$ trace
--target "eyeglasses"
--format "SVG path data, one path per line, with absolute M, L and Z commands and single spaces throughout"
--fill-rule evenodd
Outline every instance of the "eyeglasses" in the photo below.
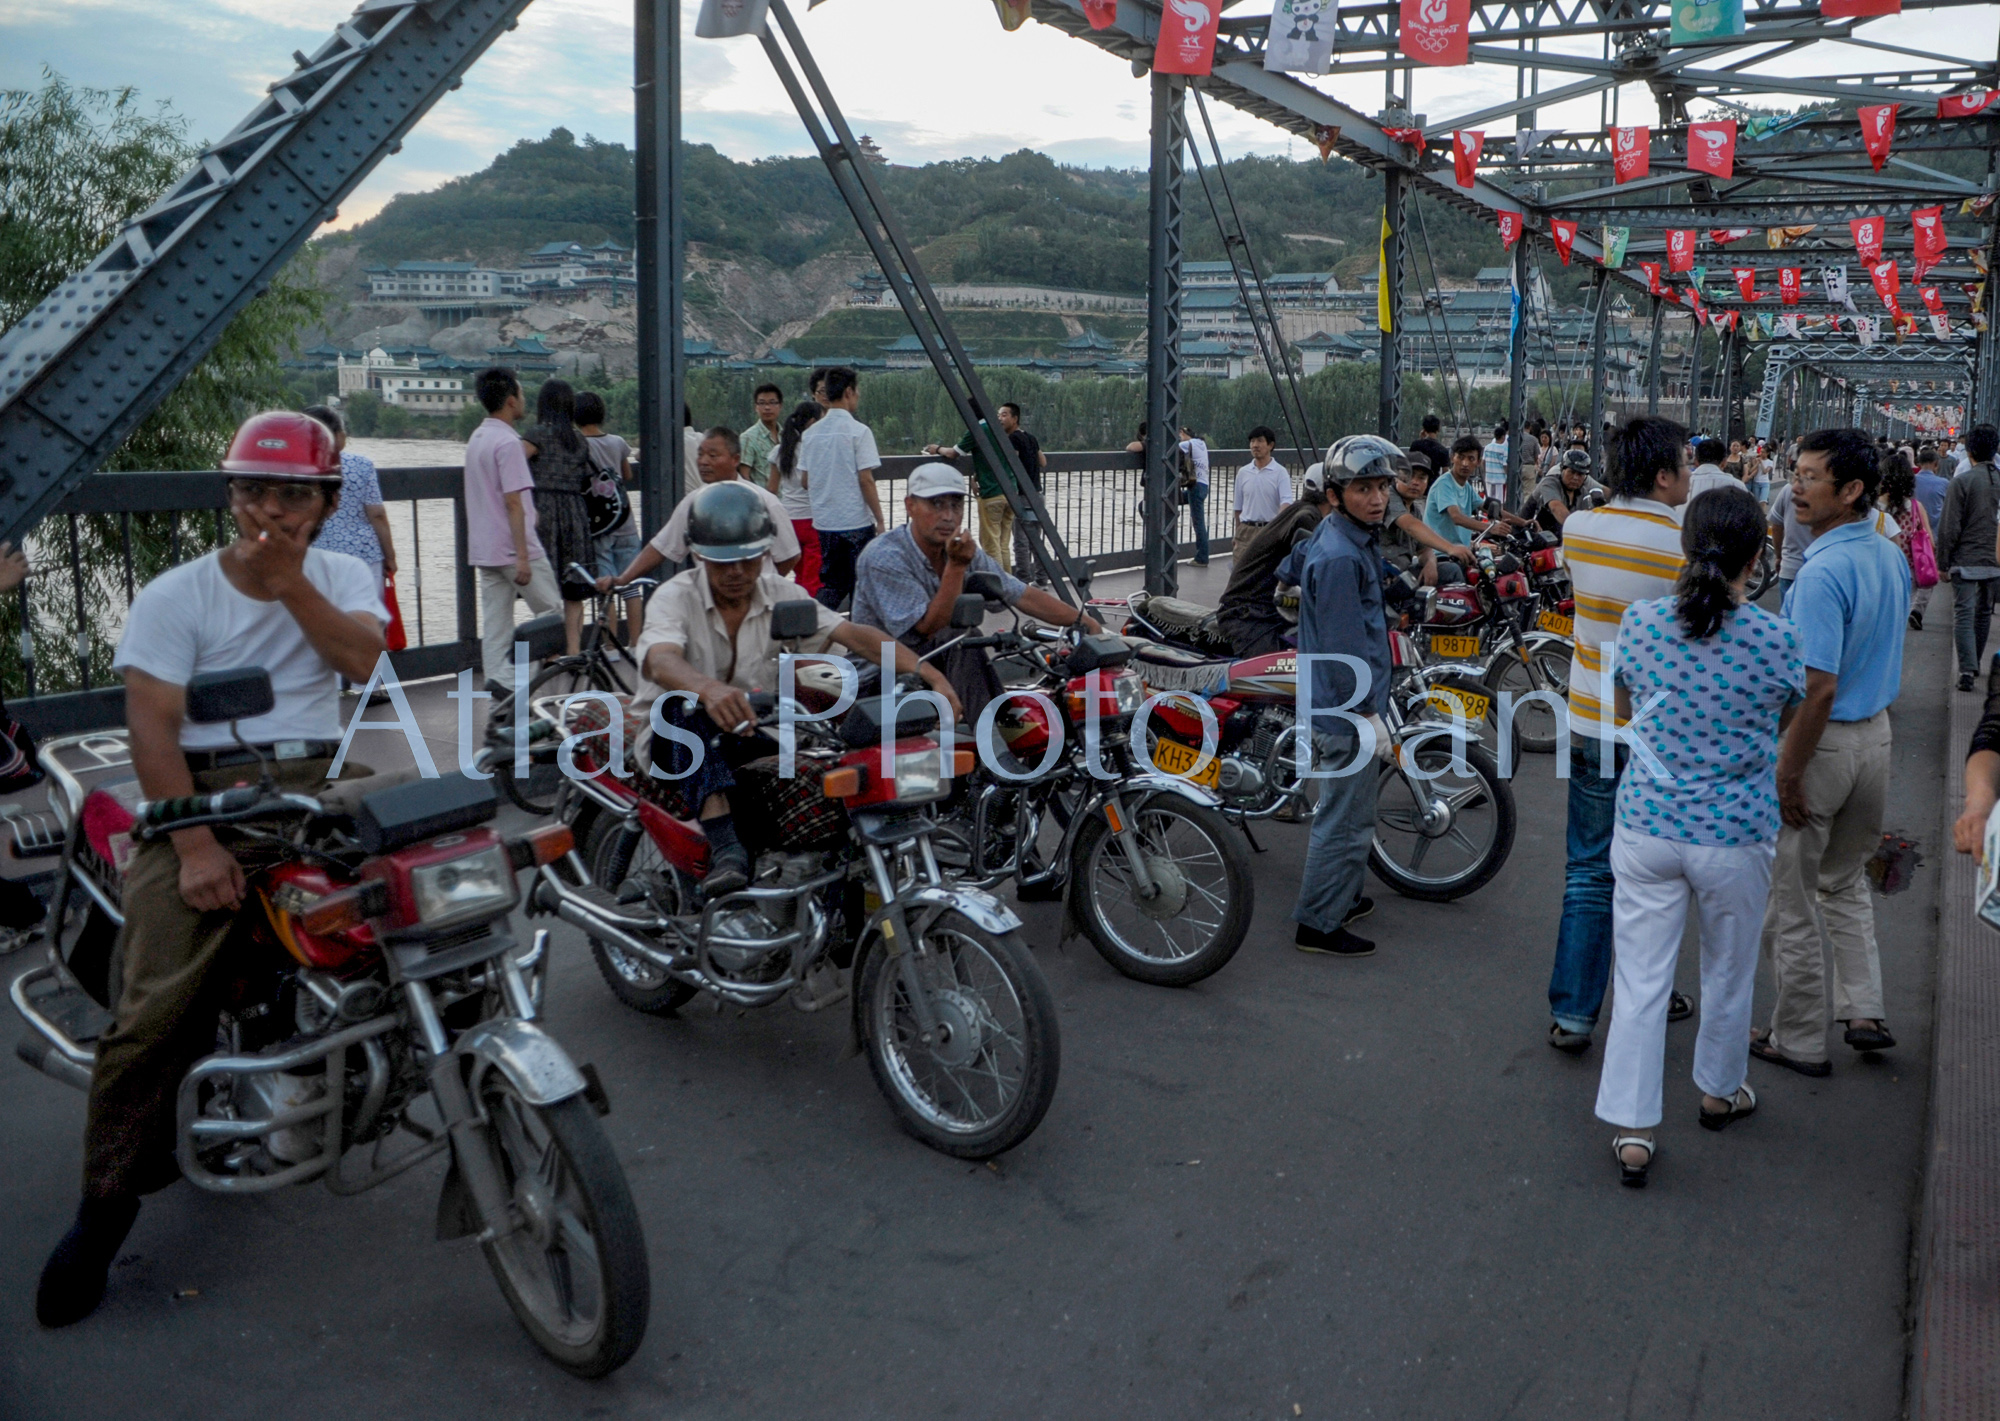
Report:
M 315 483 L 275 482 L 268 483 L 255 480 L 232 480 L 229 485 L 232 496 L 239 501 L 252 504 L 264 503 L 270 494 L 275 493 L 281 506 L 289 512 L 310 508 L 323 492 L 321 486 Z

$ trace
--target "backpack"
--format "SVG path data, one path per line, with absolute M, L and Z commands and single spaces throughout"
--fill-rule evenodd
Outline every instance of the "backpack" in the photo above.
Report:
M 593 538 L 608 533 L 622 525 L 630 517 L 630 508 L 618 479 L 618 470 L 606 468 L 598 462 L 598 450 L 586 439 L 586 450 L 595 475 L 584 495 L 589 532 Z

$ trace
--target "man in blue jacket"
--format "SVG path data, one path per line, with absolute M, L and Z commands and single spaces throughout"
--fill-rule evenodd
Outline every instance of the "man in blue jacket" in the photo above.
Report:
M 1347 925 L 1372 910 L 1372 901 L 1360 893 L 1376 817 L 1380 761 L 1394 753 L 1382 715 L 1389 703 L 1390 668 L 1378 532 L 1386 516 L 1391 481 L 1407 468 L 1407 457 L 1391 442 L 1371 435 L 1342 439 L 1328 450 L 1322 473 L 1334 507 L 1308 541 L 1293 549 L 1279 569 L 1279 580 L 1300 587 L 1300 656 L 1325 658 L 1302 662 L 1301 690 L 1310 689 L 1310 712 L 1302 705 L 1300 720 L 1310 725 L 1322 780 L 1295 917 L 1297 946 L 1303 951 L 1342 957 L 1372 956 L 1376 944 L 1349 931 Z

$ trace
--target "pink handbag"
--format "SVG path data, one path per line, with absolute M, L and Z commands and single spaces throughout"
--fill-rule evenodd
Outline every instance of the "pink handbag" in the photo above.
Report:
M 1936 586 L 1940 580 L 1935 551 L 1928 525 L 1927 515 L 1919 514 L 1910 533 L 1908 547 L 1915 588 L 1926 589 Z

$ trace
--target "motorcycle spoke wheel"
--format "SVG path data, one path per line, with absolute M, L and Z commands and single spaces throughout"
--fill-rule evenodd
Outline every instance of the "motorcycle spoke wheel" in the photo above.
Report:
M 618 819 L 600 815 L 586 843 L 584 857 L 594 884 L 615 895 L 634 879 L 647 888 L 651 899 L 669 916 L 686 910 L 678 877 L 650 836 L 642 831 L 634 839 Z M 656 1016 L 670 1013 L 694 997 L 696 989 L 671 976 L 665 969 L 638 957 L 609 941 L 591 938 L 592 955 L 605 982 L 619 1000 L 635 1010 Z
M 1453 747 L 1447 742 L 1431 742 L 1415 751 L 1416 769 L 1438 778 L 1416 782 L 1388 765 L 1382 771 L 1370 863 L 1378 878 L 1403 895 L 1433 901 L 1450 901 L 1475 891 L 1496 875 L 1510 853 L 1515 830 L 1515 810 L 1510 787 L 1500 780 L 1490 756 L 1477 746 L 1466 746 L 1462 771 L 1453 764 Z
M 1071 892 L 1080 896 L 1079 917 L 1098 950 L 1120 973 L 1160 985 L 1186 985 L 1218 971 L 1235 953 L 1247 931 L 1253 890 L 1243 842 L 1217 810 L 1161 795 L 1128 809 L 1148 874 L 1160 892 L 1150 901 L 1141 897 L 1124 842 L 1099 818 L 1077 840 Z
M 1553 753 L 1557 746 L 1559 717 L 1566 714 L 1571 659 L 1560 650 L 1546 645 L 1530 653 L 1534 668 L 1534 675 L 1516 652 L 1497 658 L 1484 683 L 1496 700 L 1494 723 L 1497 727 L 1497 701 L 1503 692 L 1515 697 L 1516 707 L 1512 723 L 1517 749 L 1524 753 Z M 1566 708 L 1560 710 L 1539 699 L 1525 702 L 1521 699 L 1538 690 L 1553 692 Z
M 486 1136 L 516 1228 L 483 1245 L 488 1261 L 514 1313 L 544 1351 L 565 1368 L 584 1376 L 603 1376 L 631 1357 L 643 1335 L 650 1306 L 650 1281 L 643 1239 L 624 1175 L 587 1102 L 576 1096 L 549 1106 L 534 1106 L 496 1072 L 487 1075 L 480 1097 L 488 1123 Z

